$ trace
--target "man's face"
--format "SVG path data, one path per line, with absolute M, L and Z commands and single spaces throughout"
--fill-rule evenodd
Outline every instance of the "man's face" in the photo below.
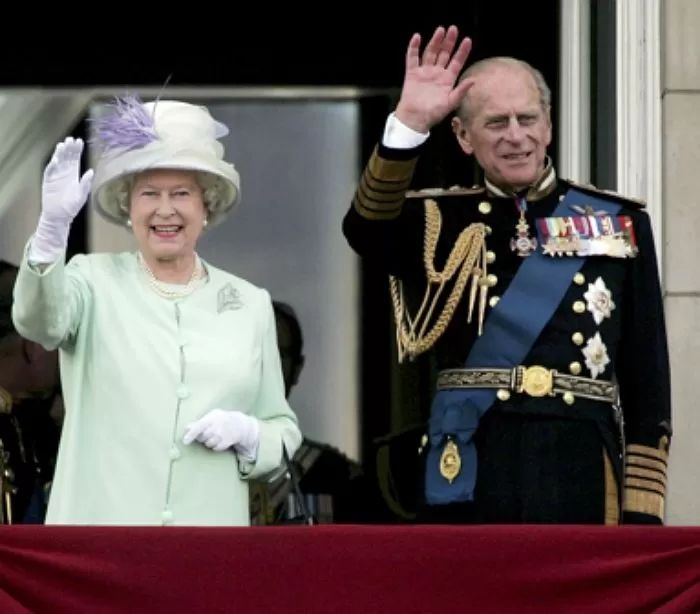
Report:
M 547 146 L 551 143 L 551 123 L 549 115 L 542 107 L 539 93 L 534 78 L 527 70 L 517 67 L 495 65 L 476 75 L 476 81 L 468 94 L 470 113 L 466 121 L 456 117 L 451 124 L 461 147 L 465 153 L 474 155 L 490 181 L 502 188 L 518 191 L 534 183 L 539 177 L 544 167 Z

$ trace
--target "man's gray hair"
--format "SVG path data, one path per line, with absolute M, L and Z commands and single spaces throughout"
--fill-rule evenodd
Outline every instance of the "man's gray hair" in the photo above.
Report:
M 549 114 L 551 106 L 551 91 L 540 71 L 524 61 L 519 59 L 507 56 L 496 56 L 481 60 L 473 64 L 465 70 L 459 78 L 458 82 L 486 71 L 495 66 L 503 66 L 520 69 L 526 71 L 533 77 L 539 94 L 541 107 L 545 113 Z M 470 114 L 469 101 L 469 92 L 462 100 L 458 108 L 457 114 L 466 124 L 471 120 Z

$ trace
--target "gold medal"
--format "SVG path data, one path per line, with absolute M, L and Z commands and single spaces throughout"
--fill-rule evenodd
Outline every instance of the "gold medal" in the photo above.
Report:
M 440 474 L 451 483 L 457 476 L 461 469 L 461 459 L 458 447 L 452 439 L 448 439 L 443 449 L 440 459 Z

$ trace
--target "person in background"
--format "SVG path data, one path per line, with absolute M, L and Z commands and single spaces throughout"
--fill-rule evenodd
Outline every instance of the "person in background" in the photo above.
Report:
M 288 398 L 292 390 L 297 384 L 305 363 L 303 334 L 296 312 L 289 304 L 275 300 L 273 304 L 276 325 L 278 346 L 280 353 L 285 389 L 285 394 Z
M 367 478 L 361 465 L 330 445 L 305 437 L 295 455 L 290 456 L 291 466 L 295 471 L 300 491 L 303 497 L 309 514 L 319 523 L 366 521 L 377 507 L 376 495 L 370 488 Z M 289 472 L 274 482 L 255 484 L 251 504 L 251 514 L 254 524 L 265 525 L 304 520 L 301 505 Z M 278 345 L 287 398 L 298 382 L 305 363 L 303 331 L 295 309 L 287 303 L 274 299 L 273 304 L 276 323 Z
M 38 344 L 22 338 L 17 332 L 11 320 L 12 294 L 18 268 L 8 262 L 0 261 L 0 508 L 0 522 L 7 524 L 39 524 L 44 521 L 47 495 L 52 479 L 61 425 L 62 411 L 57 352 L 47 351 Z
M 285 399 L 271 298 L 268 292 L 198 257 L 197 246 L 202 233 L 218 225 L 240 202 L 239 174 L 225 159 L 221 139 L 229 131 L 202 106 L 174 100 L 141 101 L 133 96 L 120 97 L 93 121 L 93 141 L 98 151 L 96 167 L 81 174 L 82 140 L 69 137 L 57 145 L 43 176 L 41 212 L 37 227 L 27 243 L 14 291 L 13 320 L 20 334 L 49 349 L 59 348 L 65 417 L 46 521 L 51 524 L 192 525 L 249 525 L 248 482 L 254 478 L 273 479 L 283 468 L 283 445 L 293 455 L 302 440 L 295 414 Z M 96 210 L 110 221 L 132 231 L 138 248 L 133 252 L 80 254 L 65 262 L 66 243 L 71 223 L 90 196 Z

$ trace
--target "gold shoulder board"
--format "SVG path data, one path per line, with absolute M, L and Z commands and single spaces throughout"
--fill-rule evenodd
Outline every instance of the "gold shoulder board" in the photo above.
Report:
M 410 190 L 405 193 L 405 198 L 431 198 L 447 196 L 460 196 L 477 194 L 485 192 L 485 187 L 476 185 L 470 188 L 466 188 L 461 186 L 453 186 L 449 188 L 426 188 L 418 190 Z
M 622 202 L 627 206 L 631 208 L 646 208 L 646 201 L 639 199 L 630 197 L 611 190 L 597 188 L 597 187 L 591 184 L 583 184 L 567 179 L 566 181 L 573 187 L 579 190 L 602 196 L 606 196 Z

